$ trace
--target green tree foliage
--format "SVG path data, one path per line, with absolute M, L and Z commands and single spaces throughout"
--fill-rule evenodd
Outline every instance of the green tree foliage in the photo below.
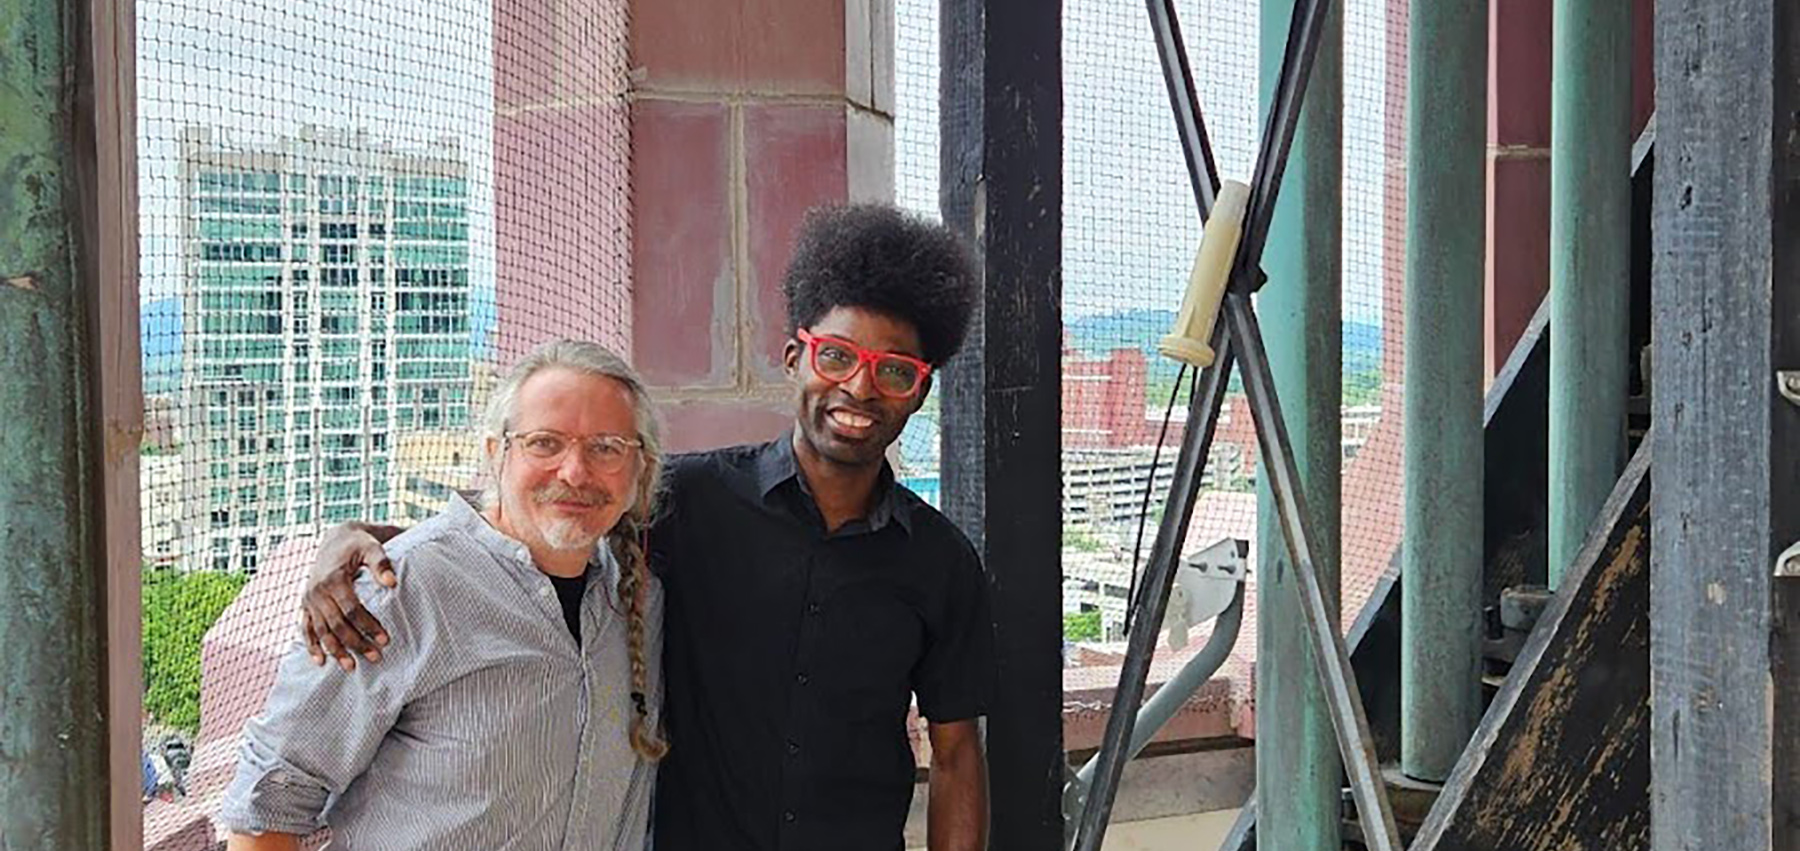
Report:
M 1064 639 L 1072 641 L 1098 641 L 1101 637 L 1101 613 L 1097 610 L 1077 613 L 1064 613 Z
M 145 570 L 142 587 L 144 705 L 156 722 L 193 732 L 198 729 L 200 717 L 201 646 L 204 635 L 250 578 L 240 573 L 200 572 L 185 573 L 172 570 Z
M 1101 552 L 1106 548 L 1104 542 L 1089 530 L 1064 525 L 1062 533 L 1062 545 L 1064 549 L 1082 552 Z

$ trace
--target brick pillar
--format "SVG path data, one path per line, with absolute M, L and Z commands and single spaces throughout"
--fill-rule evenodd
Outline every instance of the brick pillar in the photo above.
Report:
M 559 336 L 596 340 L 624 353 L 630 350 L 631 234 L 628 185 L 630 145 L 627 98 L 626 0 L 494 0 L 494 167 L 496 358 L 503 365 L 533 345 Z
M 670 447 L 683 449 L 770 438 L 792 421 L 792 392 L 780 367 L 786 320 L 779 285 L 797 227 L 806 209 L 824 203 L 891 198 L 893 190 L 893 0 L 631 0 L 631 166 L 632 348 L 634 361 L 664 401 Z

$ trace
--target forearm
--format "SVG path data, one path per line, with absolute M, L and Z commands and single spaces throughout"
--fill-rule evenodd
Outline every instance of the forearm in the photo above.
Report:
M 227 844 L 227 851 L 299 851 L 301 839 L 298 835 L 286 833 L 266 832 L 255 835 L 236 833 L 230 834 Z
M 988 822 L 988 795 L 985 765 L 979 751 L 940 758 L 934 756 L 931 767 L 928 808 L 927 841 L 929 851 L 980 851 L 985 848 Z

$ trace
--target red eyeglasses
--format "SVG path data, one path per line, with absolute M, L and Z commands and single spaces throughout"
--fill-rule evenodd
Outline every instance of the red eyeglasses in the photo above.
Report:
M 827 336 L 817 336 L 802 328 L 796 331 L 797 337 L 809 347 L 812 369 L 821 376 L 836 383 L 843 383 L 853 378 L 866 362 L 869 366 L 874 385 L 882 395 L 895 398 L 907 398 L 916 394 L 930 373 L 932 367 L 923 360 L 902 354 L 870 350 L 844 339 Z

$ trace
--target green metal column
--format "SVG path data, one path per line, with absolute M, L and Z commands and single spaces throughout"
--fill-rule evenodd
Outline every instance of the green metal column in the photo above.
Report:
M 1257 300 L 1274 383 L 1281 401 L 1313 524 L 1316 568 L 1335 615 L 1340 591 L 1341 349 L 1342 3 L 1334 3 L 1312 74 L 1262 262 L 1269 281 Z M 1257 761 L 1258 848 L 1262 851 L 1311 851 L 1339 847 L 1341 765 L 1333 729 L 1304 630 L 1296 581 L 1267 484 L 1260 486 L 1258 594 Z M 1279 71 L 1294 0 L 1263 0 L 1260 45 L 1262 113 L 1266 115 Z
M 1630 199 L 1631 3 L 1624 0 L 1557 0 L 1554 7 L 1551 157 L 1551 379 L 1549 413 L 1549 580 L 1555 588 L 1626 462 L 1626 400 L 1628 375 Z
M 1483 540 L 1483 352 L 1486 112 L 1488 32 L 1488 0 L 1412 0 L 1408 38 L 1406 298 L 1404 490 L 1405 538 L 1402 554 L 1402 771 L 1413 779 L 1444 781 L 1481 718 L 1479 674 Z
M 108 803 L 102 568 L 92 542 L 90 493 L 91 431 L 84 426 L 90 406 L 83 372 L 86 325 L 76 267 L 79 250 L 74 199 L 72 127 L 75 5 L 53 0 L 10 0 L 0 4 L 0 413 L 0 551 L 7 555 L 0 572 L 0 758 L 0 849 L 106 849 Z

